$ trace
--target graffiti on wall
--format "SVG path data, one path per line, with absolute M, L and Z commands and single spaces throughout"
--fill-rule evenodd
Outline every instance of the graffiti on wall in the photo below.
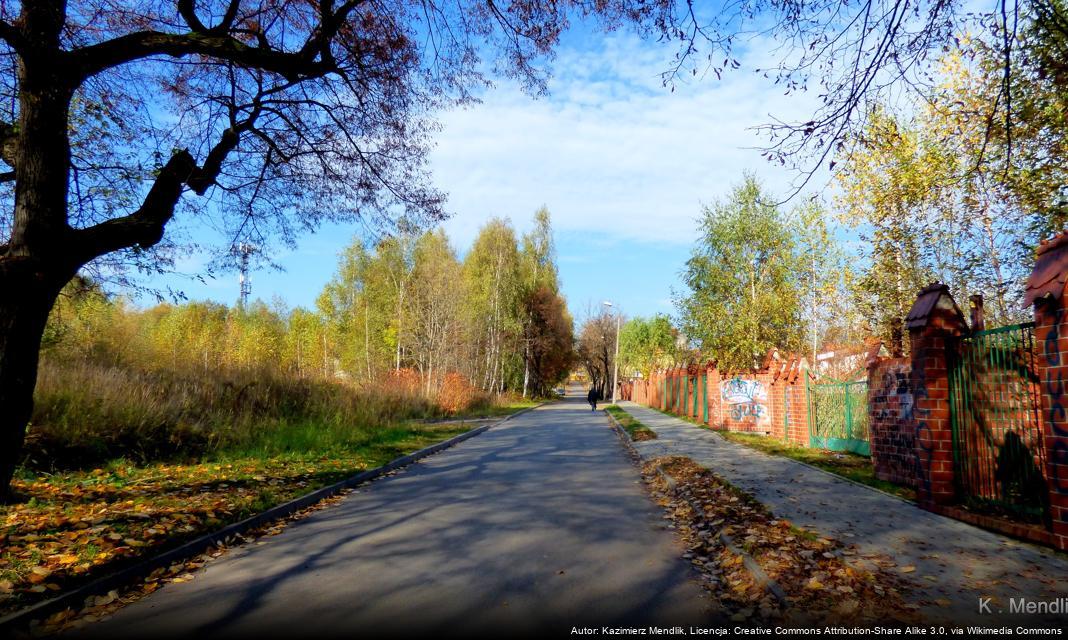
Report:
M 757 426 L 770 426 L 770 416 L 767 405 L 768 397 L 767 389 L 764 384 L 756 380 L 746 380 L 738 377 L 721 382 L 721 398 L 725 402 L 729 417 L 735 421 L 743 421 L 752 418 Z
M 1047 420 L 1054 435 L 1052 448 L 1049 454 L 1052 485 L 1058 494 L 1068 494 L 1068 478 L 1061 477 L 1062 471 L 1068 464 L 1068 446 L 1064 443 L 1068 435 L 1068 427 L 1065 423 L 1068 419 L 1068 413 L 1064 406 L 1065 386 L 1064 373 L 1061 367 L 1060 346 L 1060 328 L 1064 319 L 1064 309 L 1058 305 L 1053 312 L 1053 322 L 1044 340 L 1044 351 L 1047 367 L 1046 372 L 1045 389 L 1048 399 L 1049 411 Z

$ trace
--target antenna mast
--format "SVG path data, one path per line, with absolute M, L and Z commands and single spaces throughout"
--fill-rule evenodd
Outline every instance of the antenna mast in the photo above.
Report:
M 249 274 L 249 268 L 250 256 L 255 250 L 255 246 L 247 242 L 243 242 L 238 245 L 240 275 L 239 278 L 239 307 L 243 309 L 246 307 L 251 291 L 251 280 Z

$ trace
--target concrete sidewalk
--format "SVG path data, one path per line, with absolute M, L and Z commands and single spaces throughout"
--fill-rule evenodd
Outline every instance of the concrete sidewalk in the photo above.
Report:
M 662 511 L 648 498 L 636 469 L 601 412 L 592 412 L 577 394 L 567 401 L 540 407 L 351 494 L 346 499 L 287 527 L 281 534 L 236 549 L 203 568 L 190 583 L 172 584 L 83 631 L 91 637 L 379 637 L 419 635 L 568 635 L 573 626 L 711 624 L 709 602 L 674 535 L 664 528 Z
M 1010 597 L 1044 602 L 1068 597 L 1068 557 L 922 510 L 916 505 L 785 458 L 773 456 L 728 441 L 707 429 L 627 401 L 619 405 L 658 434 L 658 439 L 634 443 L 644 459 L 673 454 L 689 457 L 761 500 L 778 517 L 855 547 L 859 556 L 889 556 L 898 568 L 913 566 L 916 570 L 901 574 L 917 585 L 907 600 L 921 604 L 920 614 L 933 622 L 972 622 L 986 626 L 1055 624 L 1058 628 L 1068 623 L 1068 614 L 1040 615 L 1010 612 Z M 988 613 L 980 613 L 980 598 L 992 598 Z

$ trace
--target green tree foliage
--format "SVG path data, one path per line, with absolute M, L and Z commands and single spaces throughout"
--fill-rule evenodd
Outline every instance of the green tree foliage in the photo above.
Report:
M 419 373 L 420 382 L 428 393 L 437 388 L 451 371 L 462 375 L 484 391 L 529 390 L 542 393 L 561 380 L 571 363 L 572 321 L 559 294 L 549 211 L 543 208 L 535 214 L 535 227 L 520 240 L 509 222 L 497 218 L 484 225 L 461 263 L 443 230 L 386 238 L 370 248 L 359 238 L 342 254 L 336 275 L 324 289 L 317 302 L 326 337 L 327 368 L 335 374 L 358 381 L 372 382 L 388 371 L 410 367 Z M 548 345 L 564 352 L 548 354 Z
M 422 396 L 433 399 L 447 381 L 457 397 L 484 397 L 469 385 L 495 392 L 529 390 L 543 395 L 567 376 L 573 363 L 573 322 L 559 291 L 549 215 L 544 208 L 536 214 L 534 230 L 519 241 L 510 223 L 497 219 L 486 224 L 462 263 L 443 230 L 384 239 L 370 247 L 358 239 L 341 254 L 337 273 L 321 292 L 314 310 L 255 301 L 244 308 L 209 302 L 165 304 L 141 311 L 119 298 L 110 298 L 95 284 L 82 278 L 69 285 L 52 313 L 47 330 L 47 356 L 53 359 L 196 378 L 222 371 L 284 379 L 344 380 L 361 387 L 378 388 L 388 375 L 403 369 L 403 375 L 387 379 L 395 386 L 412 380 Z
M 855 227 L 861 227 L 860 237 L 866 242 L 867 267 L 856 283 L 855 298 L 857 306 L 875 334 L 890 342 L 900 339 L 904 319 L 919 289 L 938 276 L 961 284 L 967 277 L 959 260 L 942 261 L 947 246 L 958 241 L 949 237 L 955 224 L 945 216 L 943 192 L 940 188 L 948 174 L 947 155 L 941 147 L 913 130 L 903 127 L 896 118 L 880 110 L 871 116 L 862 145 L 851 153 L 837 177 L 842 188 L 838 202 L 842 219 Z M 957 258 L 955 249 L 949 255 Z
M 675 295 L 682 331 L 699 346 L 703 357 L 714 359 L 722 369 L 745 369 L 759 365 L 770 348 L 796 351 L 802 348 L 806 325 L 805 292 L 813 288 L 822 289 L 840 276 L 820 260 L 813 261 L 813 249 L 830 251 L 828 238 L 821 209 L 798 209 L 787 215 L 752 175 L 747 175 L 726 202 L 718 202 L 704 209 L 701 221 L 701 235 L 681 275 L 688 291 Z
M 519 254 L 515 232 L 510 223 L 501 219 L 493 219 L 482 227 L 463 263 L 463 281 L 465 286 L 469 352 L 471 377 L 486 390 L 502 390 L 522 367 L 519 342 L 523 320 L 521 307 L 522 289 Z
M 456 368 L 462 355 L 458 348 L 456 336 L 462 328 L 461 299 L 455 295 L 453 288 L 461 279 L 461 265 L 444 232 L 440 230 L 422 235 L 416 243 L 409 298 L 404 315 L 409 318 L 403 337 L 407 359 L 419 370 L 424 385 L 428 393 L 439 385 L 445 373 Z
M 1064 90 L 1065 5 L 1059 0 L 1029 5 L 1016 46 L 1010 74 L 1005 73 L 1004 42 L 998 37 L 963 37 L 939 59 L 938 84 L 906 118 L 882 108 L 870 113 L 864 132 L 855 139 L 839 173 L 841 215 L 858 229 L 864 241 L 865 267 L 854 288 L 856 306 L 875 334 L 889 340 L 909 309 L 919 288 L 935 280 L 946 283 L 962 306 L 975 294 L 984 297 L 988 327 L 1023 321 L 1030 315 L 1021 303 L 1022 284 L 1033 265 L 1033 249 L 1040 239 L 1063 228 L 1068 219 L 1063 185 L 1068 184 L 1068 101 Z
M 678 349 L 677 344 L 679 334 L 666 315 L 658 314 L 650 318 L 637 317 L 629 320 L 623 325 L 620 334 L 620 359 L 621 375 L 630 376 L 637 372 L 647 379 L 654 369 L 672 366 L 677 364 Z

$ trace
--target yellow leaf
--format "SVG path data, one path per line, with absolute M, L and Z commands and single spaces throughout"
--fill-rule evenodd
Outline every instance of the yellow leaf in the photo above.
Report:
M 916 567 L 912 565 L 908 565 L 900 568 L 901 573 L 911 573 L 915 571 Z

